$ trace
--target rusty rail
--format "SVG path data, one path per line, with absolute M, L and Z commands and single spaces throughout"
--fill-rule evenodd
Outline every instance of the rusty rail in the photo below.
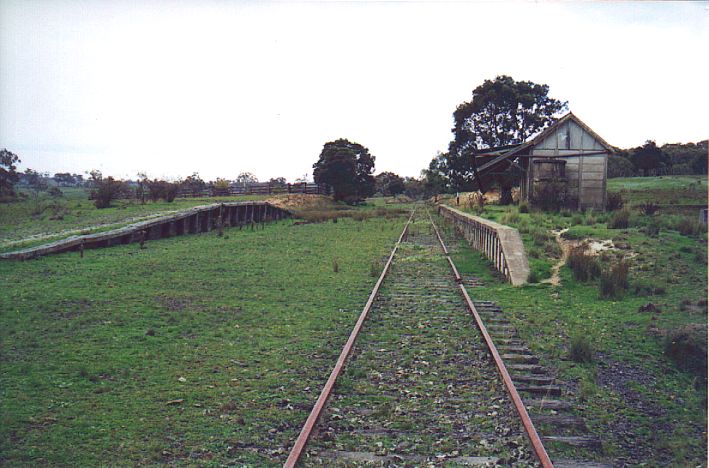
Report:
M 464 286 L 460 280 L 460 276 L 455 266 L 435 224 L 429 212 L 428 213 L 431 223 L 447 259 L 451 266 L 461 292 L 468 308 L 476 323 L 476 325 L 482 334 L 489 351 L 493 359 L 507 391 L 522 422 L 526 434 L 529 439 L 536 457 L 545 468 L 554 467 L 533 424 L 524 404 L 498 351 L 482 320 Z
M 301 431 L 284 465 L 287 468 L 295 467 L 302 453 L 326 403 L 330 396 L 337 380 L 348 358 L 376 297 L 393 260 L 395 254 L 399 246 L 406 236 L 407 231 L 415 213 L 415 208 L 408 219 L 401 234 L 396 243 L 356 323 L 331 373 Z

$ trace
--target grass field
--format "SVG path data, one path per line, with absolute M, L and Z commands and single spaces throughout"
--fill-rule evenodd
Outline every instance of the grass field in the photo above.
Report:
M 530 266 L 540 280 L 546 278 L 560 254 L 551 247 L 554 239 L 548 235 L 551 229 L 569 228 L 564 237 L 576 239 L 612 240 L 617 248 L 604 256 L 607 264 L 622 256 L 630 261 L 629 288 L 620 298 L 604 299 L 600 298 L 598 280 L 577 282 L 568 267 L 561 268 L 561 285 L 531 284 L 519 290 L 499 281 L 479 254 L 461 250 L 454 258 L 461 272 L 482 276 L 487 287 L 470 289 L 474 299 L 497 301 L 506 311 L 532 350 L 542 356 L 546 366 L 558 370 L 561 379 L 568 382 L 580 405 L 577 412 L 588 421 L 593 432 L 603 439 L 605 453 L 612 459 L 649 461 L 652 466 L 703 466 L 707 455 L 707 392 L 704 378 L 679 369 L 663 352 L 666 338 L 679 327 L 693 323 L 705 329 L 707 325 L 707 232 L 681 232 L 677 229 L 686 217 L 696 220 L 696 215 L 647 215 L 635 209 L 631 210 L 628 229 L 609 229 L 612 213 L 566 213 L 558 214 L 520 213 L 517 207 L 487 206 L 483 216 L 520 228 L 526 249 L 530 255 Z M 628 181 L 627 185 L 614 178 L 614 189 L 634 187 L 624 192 L 628 201 L 651 200 L 659 204 L 669 202 L 670 190 L 681 189 L 693 178 L 677 177 L 670 181 L 658 178 Z M 593 350 L 594 362 L 578 363 L 568 358 L 573 337 L 583 337 Z M 643 312 L 639 308 L 651 302 L 658 311 Z
M 74 252 L 23 262 L 0 262 L 0 282 L 6 287 L 0 301 L 1 370 L 0 375 L 0 464 L 35 466 L 39 464 L 81 465 L 174 463 L 279 465 L 283 462 L 374 283 L 373 270 L 378 273 L 406 218 L 375 217 L 362 221 L 342 218 L 336 223 L 294 225 L 290 220 L 266 225 L 264 230 L 227 229 L 223 238 L 208 233 L 149 242 L 145 251 L 131 245 L 91 251 L 82 259 Z
M 608 192 L 620 192 L 626 200 L 632 203 L 639 203 L 649 201 L 670 205 L 677 204 L 707 204 L 707 176 L 665 176 L 649 177 L 615 178 L 608 179 Z

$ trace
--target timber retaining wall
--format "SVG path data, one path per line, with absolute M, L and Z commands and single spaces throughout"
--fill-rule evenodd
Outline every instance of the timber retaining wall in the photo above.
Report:
M 2 254 L 0 254 L 0 259 L 24 260 L 50 254 L 71 251 L 82 251 L 86 249 L 99 248 L 176 236 L 210 231 L 222 227 L 252 225 L 290 217 L 290 212 L 265 202 L 236 202 L 198 206 L 181 212 L 137 223 L 105 232 L 78 236 L 73 236 L 47 244 Z
M 482 252 L 505 277 L 515 286 L 521 285 L 526 283 L 530 272 L 527 258 L 519 232 L 515 229 L 489 220 L 465 213 L 445 205 L 438 205 L 438 212 L 443 218 L 451 222 L 457 231 L 461 233 L 473 248 Z

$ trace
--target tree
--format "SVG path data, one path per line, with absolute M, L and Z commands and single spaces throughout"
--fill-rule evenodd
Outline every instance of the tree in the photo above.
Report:
M 368 149 L 357 143 L 351 142 L 346 139 L 340 139 L 325 144 L 317 162 L 313 166 L 313 174 L 316 184 L 329 184 L 333 189 L 335 200 L 342 200 L 348 203 L 354 203 L 374 194 L 375 184 L 374 177 L 371 175 L 374 169 L 375 157 L 370 154 Z
M 22 162 L 17 155 L 5 149 L 0 151 L 0 197 L 15 197 L 14 186 L 18 181 L 19 177 L 16 170 L 17 169 L 16 164 Z
M 548 97 L 549 86 L 545 84 L 537 84 L 530 81 L 516 81 L 511 77 L 503 75 L 491 80 L 485 80 L 483 84 L 473 90 L 473 97 L 471 101 L 460 104 L 454 112 L 454 126 L 452 130 L 454 138 L 449 147 L 447 162 L 451 184 L 455 190 L 469 190 L 479 188 L 471 186 L 475 171 L 475 162 L 474 155 L 488 148 L 519 144 L 553 123 L 557 115 L 568 108 L 567 103 Z M 509 179 L 515 175 L 499 175 L 497 182 L 502 187 L 501 199 L 511 200 Z
M 608 178 L 625 177 L 631 177 L 636 174 L 634 166 L 626 154 L 628 152 L 622 151 L 608 157 Z
M 395 173 L 389 172 L 384 172 L 375 176 L 375 186 L 376 192 L 380 192 L 385 196 L 393 196 L 404 193 L 405 188 L 403 179 Z
M 54 181 L 60 186 L 65 187 L 70 187 L 76 185 L 76 181 L 74 176 L 70 173 L 55 173 L 53 177 Z
M 661 149 L 657 147 L 654 141 L 648 140 L 644 145 L 633 150 L 631 160 L 634 166 L 646 176 L 655 173 L 669 162 L 669 158 Z
M 90 186 L 92 187 L 91 196 L 94 201 L 95 206 L 100 209 L 110 207 L 111 201 L 129 192 L 129 189 L 126 183 L 120 180 L 116 180 L 112 177 L 103 177 L 101 172 L 97 170 L 91 170 Z
M 238 185 L 246 186 L 252 184 L 258 183 L 258 181 L 257 177 L 253 174 L 249 172 L 241 172 L 237 177 L 235 181 Z
M 494 81 L 485 80 L 483 84 L 474 89 L 472 100 L 459 105 L 453 115 L 455 123 L 453 130 L 455 148 L 459 153 L 469 149 L 476 151 L 486 148 L 522 143 L 542 129 L 550 125 L 558 114 L 568 108 L 567 103 L 548 97 L 549 86 L 545 84 L 540 85 L 529 81 L 516 81 L 511 77 L 503 75 L 496 77 Z
M 423 197 L 426 193 L 426 188 L 423 179 L 418 179 L 411 177 L 405 177 L 404 182 L 405 189 L 404 194 L 410 198 L 415 199 L 419 199 Z
M 275 177 L 277 178 L 273 178 L 269 179 L 268 183 L 273 187 L 282 187 L 287 185 L 287 183 L 286 178 L 282 177 Z
M 199 197 L 206 186 L 206 184 L 201 178 L 197 172 L 196 172 L 186 178 L 182 181 L 181 186 L 190 192 L 193 197 Z
M 436 194 L 445 193 L 449 191 L 450 189 L 451 180 L 449 168 L 449 157 L 448 153 L 441 153 L 439 152 L 431 161 L 428 168 L 423 170 L 421 174 L 423 181 L 426 195 L 430 196 Z

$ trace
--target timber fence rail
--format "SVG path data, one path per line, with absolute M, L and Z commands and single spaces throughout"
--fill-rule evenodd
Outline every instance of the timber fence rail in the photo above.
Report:
M 443 218 L 452 223 L 455 229 L 459 231 L 473 248 L 481 252 L 492 262 L 496 269 L 506 277 L 511 284 L 518 286 L 526 283 L 530 272 L 527 258 L 519 232 L 515 229 L 492 221 L 463 212 L 445 205 L 438 205 L 438 212 Z
M 93 234 L 74 236 L 38 246 L 1 254 L 0 259 L 24 260 L 50 254 L 71 251 L 81 251 L 87 249 L 107 247 L 182 235 L 206 232 L 231 226 L 251 226 L 290 217 L 290 212 L 266 202 L 255 201 L 251 202 L 233 202 L 198 206 L 176 213 L 136 223 L 108 231 Z

